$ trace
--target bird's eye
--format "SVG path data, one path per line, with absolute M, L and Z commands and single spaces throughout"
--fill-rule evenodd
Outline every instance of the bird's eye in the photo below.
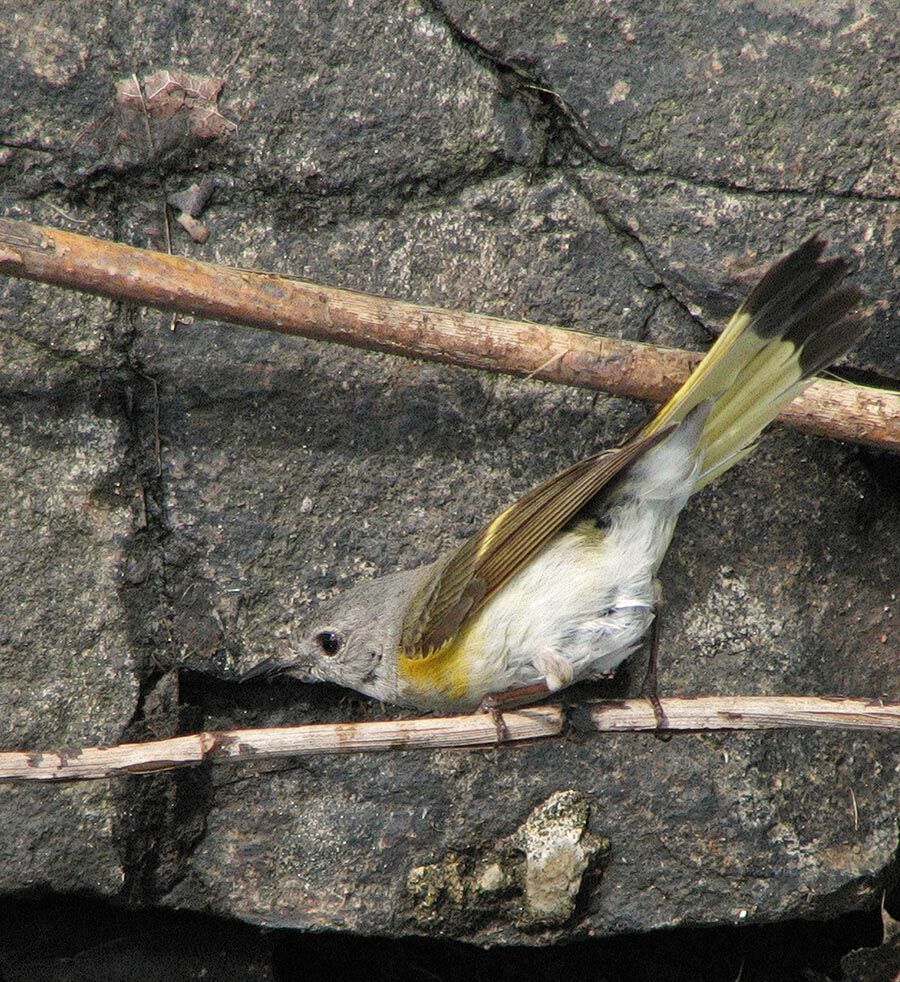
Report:
M 342 639 L 338 634 L 332 631 L 322 631 L 316 635 L 315 639 L 324 653 L 331 656 L 336 654 L 339 650 L 342 644 Z

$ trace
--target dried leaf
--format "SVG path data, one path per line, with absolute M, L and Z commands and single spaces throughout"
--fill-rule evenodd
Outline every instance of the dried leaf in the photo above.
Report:
M 116 86 L 116 104 L 126 111 L 143 114 L 157 121 L 170 119 L 180 112 L 187 112 L 187 130 L 200 139 L 216 139 L 237 128 L 236 124 L 227 119 L 219 112 L 217 103 L 224 85 L 224 79 L 163 69 L 145 77 L 139 82 L 133 76 L 119 81 Z

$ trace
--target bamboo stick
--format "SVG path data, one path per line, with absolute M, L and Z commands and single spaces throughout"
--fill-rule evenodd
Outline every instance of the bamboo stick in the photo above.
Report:
M 513 743 L 559 735 L 563 727 L 562 710 L 557 706 L 538 706 L 507 713 L 503 717 L 505 730 L 486 712 L 463 716 L 339 723 L 205 732 L 154 741 L 60 751 L 13 751 L 0 753 L 0 781 L 50 781 L 96 779 L 128 774 L 154 773 L 207 762 L 250 762 L 273 758 L 330 753 L 372 752 L 442 748 L 489 747 L 500 742 Z
M 363 348 L 602 390 L 618 395 L 663 402 L 684 380 L 701 355 L 685 351 L 662 348 L 548 326 L 406 303 L 376 296 L 318 285 L 289 277 L 215 265 L 11 219 L 0 219 L 0 272 L 143 305 Z M 900 448 L 900 393 L 820 379 L 811 384 L 780 416 L 781 421 L 800 430 L 879 447 Z
M 205 732 L 154 741 L 60 751 L 12 751 L 0 753 L 0 782 L 88 780 L 164 771 L 205 763 L 249 763 L 274 758 L 321 754 L 451 748 L 481 748 L 562 735 L 564 720 L 562 708 L 546 704 L 504 713 L 502 728 L 487 714 L 352 723 L 312 724 L 284 727 Z M 879 731 L 900 731 L 900 703 L 866 699 L 801 696 L 709 696 L 705 697 L 669 697 L 660 700 L 665 723 L 658 727 L 652 704 L 643 698 L 601 703 L 590 708 L 591 726 L 602 732 L 651 731 L 655 732 L 803 728 Z
M 664 731 L 762 729 L 804 727 L 856 730 L 900 730 L 900 702 L 886 703 L 880 700 L 802 696 L 708 696 L 660 699 L 665 721 L 659 729 Z M 647 699 L 638 698 L 598 704 L 592 708 L 591 715 L 596 729 L 606 732 L 646 730 L 658 730 L 657 720 L 652 706 Z

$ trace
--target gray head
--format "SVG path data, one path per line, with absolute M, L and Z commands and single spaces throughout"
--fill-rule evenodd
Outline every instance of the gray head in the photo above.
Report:
M 410 597 L 424 570 L 401 572 L 361 583 L 316 608 L 308 622 L 295 634 L 290 643 L 291 659 L 248 674 L 285 674 L 307 681 L 330 681 L 387 702 L 397 702 L 396 657 L 404 614 Z

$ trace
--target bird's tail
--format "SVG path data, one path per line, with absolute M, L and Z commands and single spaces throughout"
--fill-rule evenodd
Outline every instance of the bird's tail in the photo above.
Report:
M 827 243 L 814 236 L 773 266 L 745 300 L 691 376 L 644 428 L 642 435 L 647 437 L 667 424 L 682 421 L 693 408 L 709 400 L 710 408 L 696 448 L 701 464 L 692 491 L 699 490 L 748 454 L 762 429 L 806 386 L 813 376 L 847 351 L 868 328 L 864 318 L 850 313 L 861 297 L 857 288 L 840 284 L 848 268 L 844 258 L 819 259 Z

